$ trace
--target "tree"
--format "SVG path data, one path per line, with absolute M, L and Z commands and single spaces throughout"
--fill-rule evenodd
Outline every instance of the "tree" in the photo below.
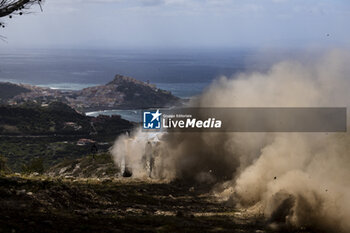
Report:
M 44 0 L 0 0 L 0 18 L 2 18 L 8 15 L 10 19 L 14 15 L 22 15 L 26 13 L 28 13 L 28 9 L 29 9 L 34 5 L 38 5 L 42 11 L 41 5 L 43 1 Z M 0 27 L 5 27 L 5 25 L 1 20 L 0 23 Z

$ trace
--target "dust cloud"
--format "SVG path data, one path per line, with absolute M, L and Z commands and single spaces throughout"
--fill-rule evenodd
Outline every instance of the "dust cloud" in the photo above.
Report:
M 152 172 L 145 168 L 145 146 L 150 139 L 150 135 L 139 130 L 130 136 L 123 136 L 117 140 L 112 150 L 116 163 L 120 165 L 120 161 L 127 157 L 127 163 L 136 177 L 145 176 L 170 180 L 183 179 L 193 182 L 204 182 L 213 184 L 213 191 L 218 198 L 266 217 L 269 221 L 272 228 L 291 227 L 305 227 L 330 232 L 350 232 L 350 137 L 348 133 L 204 133 L 158 133 L 152 149 L 155 153 Z M 197 107 L 348 107 L 350 103 L 350 55 L 347 51 L 333 50 L 314 60 L 300 62 L 296 61 L 285 61 L 274 65 L 267 73 L 243 73 L 231 78 L 222 77 L 217 80 L 200 96 L 192 100 L 190 105 Z M 230 115 L 222 117 L 230 120 Z

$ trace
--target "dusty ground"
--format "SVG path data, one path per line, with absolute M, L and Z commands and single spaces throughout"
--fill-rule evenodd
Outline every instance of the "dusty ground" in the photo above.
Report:
M 193 187 L 176 182 L 168 184 L 151 181 L 138 181 L 130 179 L 108 179 L 104 180 L 92 179 L 56 179 L 38 176 L 34 177 L 12 176 L 0 177 L 0 232 L 118 232 L 271 232 L 265 221 L 259 217 L 251 216 L 217 201 L 209 194 L 207 187 Z M 293 232 L 308 232 L 303 230 Z

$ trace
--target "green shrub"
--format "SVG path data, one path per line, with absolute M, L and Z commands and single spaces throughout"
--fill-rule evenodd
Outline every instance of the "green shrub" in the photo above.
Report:
M 22 166 L 22 172 L 27 173 L 34 173 L 32 172 L 43 173 L 44 171 L 43 158 L 34 158 L 27 164 Z
M 1 155 L 0 156 L 0 174 L 4 174 L 5 172 L 5 174 L 10 172 L 11 171 L 7 165 L 7 163 L 6 165 L 7 159 Z

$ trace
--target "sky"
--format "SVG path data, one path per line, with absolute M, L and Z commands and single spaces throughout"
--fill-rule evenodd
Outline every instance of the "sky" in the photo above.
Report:
M 347 25 L 350 21 L 350 1 L 346 0 L 46 0 L 43 6 L 43 12 L 38 8 L 31 9 L 32 14 L 2 19 L 6 24 L 6 28 L 0 29 L 0 35 L 7 37 L 5 42 L 0 42 L 0 48 L 167 48 L 200 48 L 285 47 L 307 47 L 348 46 L 350 42 L 350 31 Z

